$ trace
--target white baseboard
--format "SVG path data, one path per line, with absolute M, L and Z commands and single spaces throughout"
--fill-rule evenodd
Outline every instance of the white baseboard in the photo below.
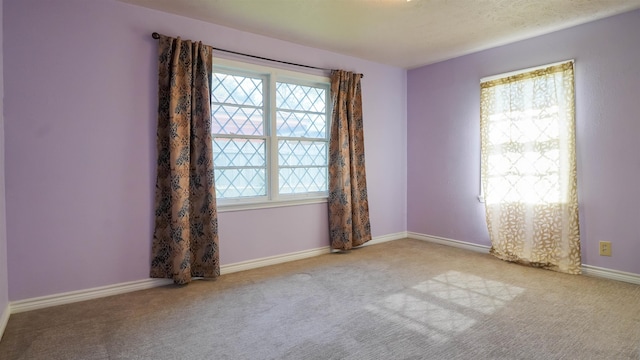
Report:
M 7 305 L 0 316 L 0 339 L 2 339 L 2 337 L 6 328 L 9 318 L 11 309 L 9 304 L 7 304 Z
M 145 279 L 135 281 L 63 293 L 11 302 L 0 316 L 0 337 L 3 332 L 11 314 L 99 298 L 171 284 L 171 279 Z M 330 253 L 329 246 L 319 248 L 290 253 L 235 263 L 221 266 L 221 275 L 242 271 L 308 258 Z M 407 238 L 406 237 L 488 254 L 489 246 L 412 232 L 398 232 L 398 233 L 375 237 L 364 245 L 373 245 L 385 242 Z M 640 285 L 640 275 L 587 265 L 582 265 L 584 275 L 621 281 Z
M 317 256 L 330 253 L 330 248 L 328 246 L 319 248 L 291 253 L 262 258 L 240 262 L 226 265 L 222 265 L 220 271 L 222 275 L 242 271 L 278 264 L 294 261 Z
M 605 268 L 582 264 L 581 268 L 583 275 L 619 281 L 640 285 L 640 274 L 637 274 L 626 272 Z M 489 246 L 482 245 L 456 240 L 449 239 L 441 237 L 422 234 L 412 232 L 408 232 L 407 236 L 411 238 L 450 246 L 469 250 L 484 253 L 488 253 L 490 248 Z
M 442 237 L 434 236 L 412 232 L 408 232 L 407 236 L 414 239 L 455 247 L 473 251 L 483 253 L 489 253 L 490 246 L 476 244 L 463 241 L 450 239 Z
M 66 304 L 104 297 L 167 285 L 173 282 L 169 279 L 145 279 L 136 281 L 129 282 L 93 288 L 39 297 L 16 301 L 10 303 L 10 310 L 12 314 Z
M 15 301 L 11 302 L 0 319 L 0 327 L 8 321 L 9 315 L 22 312 L 99 298 L 166 285 L 171 284 L 173 280 L 167 279 L 144 279 L 141 280 L 75 291 L 27 299 Z M 247 270 L 308 258 L 330 253 L 330 248 L 328 246 L 319 248 L 268 257 L 224 265 L 221 265 L 221 275 Z M 405 238 L 407 233 L 405 232 L 376 237 L 366 244 L 373 244 Z
M 221 266 L 221 275 L 263 267 L 308 258 L 330 253 L 331 251 L 330 246 L 324 247 L 281 255 L 279 255 L 235 263 Z M 364 246 L 373 245 L 385 242 L 406 238 L 407 236 L 406 232 L 400 232 L 398 233 L 375 237 L 363 245 Z
M 373 239 L 367 242 L 368 243 L 363 244 L 363 246 L 374 245 L 386 242 L 391 241 L 407 238 L 407 233 L 405 230 L 404 232 L 400 232 L 372 238 Z
M 637 274 L 599 267 L 588 265 L 582 264 L 582 271 L 583 275 L 602 278 L 620 281 L 636 284 L 640 285 L 640 274 Z

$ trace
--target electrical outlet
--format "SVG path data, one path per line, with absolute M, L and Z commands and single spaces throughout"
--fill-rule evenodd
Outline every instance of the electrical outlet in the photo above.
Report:
M 612 256 L 611 246 L 611 242 L 609 241 L 600 241 L 599 244 L 599 255 L 602 256 Z

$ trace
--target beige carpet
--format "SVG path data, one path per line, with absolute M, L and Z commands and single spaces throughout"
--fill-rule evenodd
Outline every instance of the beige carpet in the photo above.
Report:
M 507 263 L 486 255 L 410 239 L 364 247 L 347 253 L 329 254 L 305 260 L 222 276 L 217 281 L 198 281 L 183 287 L 170 286 L 12 315 L 0 345 L 0 359 L 380 359 L 640 359 L 640 286 L 595 278 L 568 275 Z

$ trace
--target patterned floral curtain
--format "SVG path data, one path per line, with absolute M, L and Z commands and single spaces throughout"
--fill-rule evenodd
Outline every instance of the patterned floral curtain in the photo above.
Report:
M 333 249 L 347 250 L 371 240 L 371 234 L 366 181 L 364 147 L 361 91 L 360 80 L 362 75 L 335 69 L 331 75 L 332 116 L 331 133 L 329 149 L 329 197 L 328 201 L 329 217 L 330 242 Z
M 481 115 L 482 179 L 488 229 L 492 244 L 491 253 L 502 259 L 573 274 L 579 274 L 581 270 L 580 241 L 578 214 L 575 137 L 574 84 L 573 62 L 562 64 L 481 83 Z
M 218 277 L 219 271 L 218 231 L 212 152 L 210 97 L 212 62 L 212 48 L 186 40 L 160 36 L 158 49 L 159 83 L 159 94 L 157 144 L 158 159 L 155 204 L 155 226 L 152 251 L 151 278 L 172 278 L 176 284 L 186 284 L 194 277 Z

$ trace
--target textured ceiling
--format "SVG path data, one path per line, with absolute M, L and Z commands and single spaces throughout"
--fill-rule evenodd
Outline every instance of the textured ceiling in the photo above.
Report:
M 241 30 L 404 68 L 413 68 L 515 41 L 547 33 L 597 19 L 640 8 L 640 0 L 391 0 L 120 0 L 125 2 L 197 19 Z

